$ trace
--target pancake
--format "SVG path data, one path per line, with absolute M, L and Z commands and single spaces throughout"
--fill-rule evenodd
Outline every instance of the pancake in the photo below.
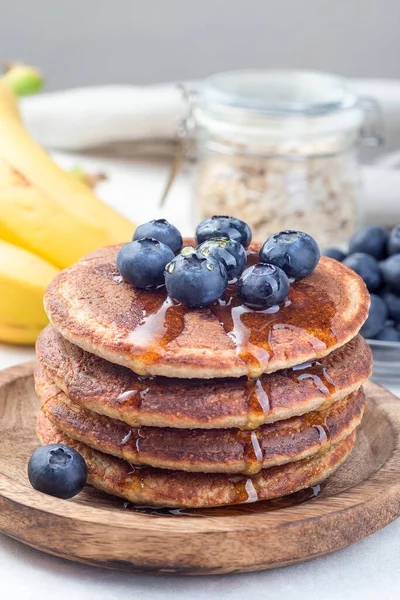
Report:
M 201 430 L 188 430 L 165 428 L 143 427 L 134 429 L 123 423 L 84 409 L 73 402 L 49 380 L 43 372 L 38 371 L 35 375 L 36 387 L 41 403 L 41 409 L 49 420 L 72 439 L 82 442 L 95 449 L 125 459 L 135 465 L 149 465 L 154 467 L 195 472 L 236 473 L 255 474 L 262 469 L 303 459 L 324 451 L 350 435 L 360 423 L 365 409 L 365 394 L 360 390 L 322 410 L 269 425 L 265 425 L 256 430 L 245 432 L 237 429 Z
M 85 350 L 143 375 L 185 378 L 214 378 L 247 376 L 251 378 L 324 357 L 353 338 L 366 320 L 369 306 L 369 294 L 362 280 L 356 273 L 337 261 L 322 257 L 315 271 L 308 277 L 292 284 L 288 299 L 283 305 L 262 311 L 255 311 L 242 305 L 236 295 L 236 284 L 231 284 L 220 300 L 203 309 L 190 309 L 168 298 L 164 287 L 152 291 L 139 289 L 122 280 L 116 266 L 116 257 L 120 246 L 109 246 L 92 253 L 58 275 L 50 285 L 45 295 L 45 308 L 51 322 L 65 338 Z M 252 245 L 247 264 L 254 264 L 257 260 L 260 245 Z
M 40 364 L 52 381 L 74 402 L 91 411 L 124 421 L 135 427 L 143 425 L 161 427 L 194 428 L 231 428 L 254 429 L 264 423 L 270 423 L 316 410 L 328 402 L 332 402 L 351 394 L 371 375 L 372 355 L 368 345 L 360 335 L 315 364 L 304 365 L 300 368 L 290 369 L 263 376 L 258 380 L 250 381 L 244 378 L 211 380 L 166 378 L 161 377 L 143 379 L 130 370 L 107 361 L 85 351 L 65 340 L 52 326 L 48 326 L 39 336 L 36 349 Z
M 322 454 L 311 458 L 264 470 L 250 477 L 210 473 L 190 473 L 182 471 L 171 471 L 149 467 L 144 468 L 134 467 L 127 462 L 100 452 L 82 443 L 71 440 L 68 436 L 57 429 L 41 411 L 37 421 L 37 432 L 42 444 L 59 443 L 66 444 L 76 449 L 85 459 L 88 469 L 88 482 L 103 492 L 119 496 L 135 504 L 156 506 L 185 507 L 191 508 L 229 505 L 270 499 L 280 497 L 321 482 L 337 469 L 353 448 L 355 440 L 355 432 Z

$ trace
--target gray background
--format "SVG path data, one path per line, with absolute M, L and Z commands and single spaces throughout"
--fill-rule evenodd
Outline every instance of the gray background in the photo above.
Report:
M 226 69 L 252 67 L 290 67 L 324 69 L 351 76 L 400 77 L 400 0 L 116 0 L 0 0 L 0 60 L 20 58 L 42 68 L 47 77 L 49 89 L 88 84 L 118 83 L 144 83 L 202 77 L 212 72 Z

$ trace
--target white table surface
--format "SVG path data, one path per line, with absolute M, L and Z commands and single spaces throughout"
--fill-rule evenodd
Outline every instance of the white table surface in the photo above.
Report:
M 400 519 L 386 528 L 344 550 L 298 565 L 257 573 L 224 576 L 186 577 L 164 575 L 156 576 L 115 572 L 77 564 L 53 557 L 27 547 L 0 534 L 0 599 L 9 600 L 100 600 L 119 598 L 147 600 L 172 599 L 180 597 L 194 600 L 218 598 L 222 600 L 256 599 L 260 598 L 294 600 L 307 598 L 322 598 L 326 600 L 375 600 L 379 598 L 398 600 L 400 596 Z M 155 163 L 116 161 L 83 158 L 58 157 L 62 164 L 68 166 L 78 163 L 94 170 L 105 170 L 110 176 L 110 180 L 99 188 L 98 193 L 108 202 L 118 207 L 139 223 L 155 217 L 158 201 L 168 176 L 168 165 L 162 161 Z M 188 206 L 188 177 L 183 176 L 177 182 L 162 213 L 179 227 L 184 234 L 190 235 L 190 210 Z M 0 369 L 35 357 L 33 349 L 0 345 Z M 395 393 L 400 397 L 400 386 L 386 385 Z

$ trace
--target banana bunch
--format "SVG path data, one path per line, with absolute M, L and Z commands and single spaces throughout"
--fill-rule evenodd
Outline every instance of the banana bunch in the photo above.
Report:
M 5 81 L 0 78 L 0 341 L 24 344 L 33 343 L 47 321 L 42 304 L 43 292 L 59 270 L 72 264 L 83 255 L 101 246 L 127 241 L 131 238 L 134 227 L 132 223 L 99 200 L 88 185 L 75 176 L 62 170 L 40 146 L 29 136 L 21 121 L 15 95 Z

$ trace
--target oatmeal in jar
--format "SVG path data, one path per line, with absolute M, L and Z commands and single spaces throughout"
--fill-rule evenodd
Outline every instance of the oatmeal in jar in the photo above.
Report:
M 361 139 L 364 114 L 357 97 L 349 90 L 345 81 L 338 77 L 319 73 L 295 72 L 245 71 L 216 75 L 207 80 L 194 107 L 193 117 L 199 165 L 196 180 L 196 216 L 201 219 L 217 214 L 233 214 L 252 226 L 254 240 L 262 241 L 269 235 L 283 229 L 292 228 L 305 231 L 314 237 L 322 247 L 341 243 L 348 238 L 357 225 L 357 199 L 359 188 L 358 148 Z

